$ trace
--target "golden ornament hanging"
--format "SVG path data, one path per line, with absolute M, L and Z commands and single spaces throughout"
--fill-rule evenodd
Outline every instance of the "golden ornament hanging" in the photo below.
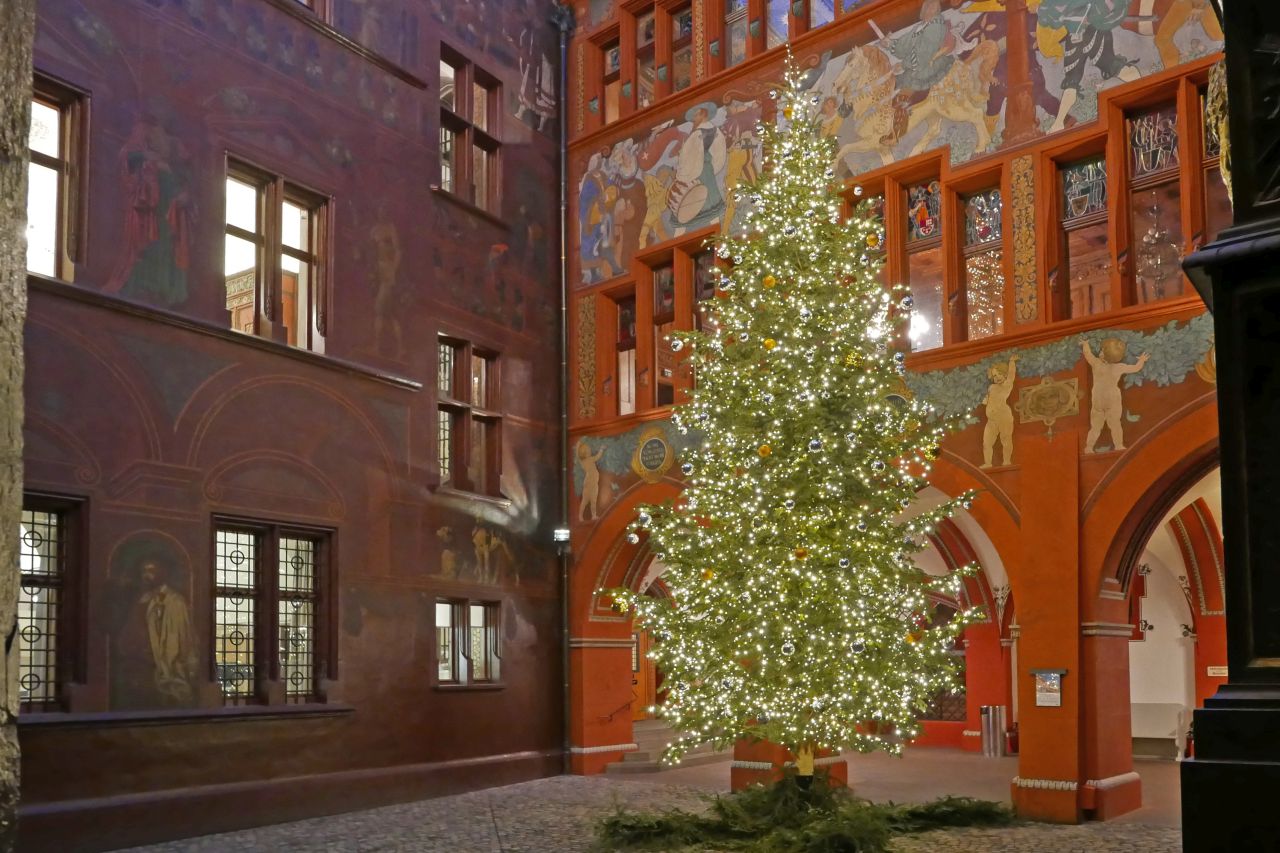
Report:
M 767 338 L 763 341 L 763 345 L 766 350 L 771 350 L 776 347 L 777 343 L 773 338 Z
M 772 451 L 771 446 L 767 444 L 763 444 L 758 448 L 758 452 L 761 457 L 767 457 L 771 455 Z
M 860 366 L 863 362 L 863 356 L 859 353 L 855 351 L 847 353 L 844 360 L 845 365 L 851 367 Z
M 762 279 L 762 284 L 764 288 L 768 289 L 776 286 L 777 280 L 773 275 L 769 274 Z
M 803 547 L 795 548 L 794 554 L 797 559 L 802 560 L 806 559 L 808 555 L 808 549 Z
M 703 579 L 709 581 L 715 579 L 715 572 L 710 569 L 704 569 L 702 573 Z

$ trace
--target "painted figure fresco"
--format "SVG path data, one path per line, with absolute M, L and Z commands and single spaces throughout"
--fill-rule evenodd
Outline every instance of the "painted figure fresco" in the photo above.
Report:
M 1124 363 L 1127 348 L 1125 342 L 1117 338 L 1106 338 L 1100 344 L 1100 357 L 1094 353 L 1088 340 L 1081 340 L 1082 354 L 1092 370 L 1092 401 L 1090 419 L 1090 429 L 1085 442 L 1085 452 L 1093 453 L 1103 428 L 1109 429 L 1115 450 L 1125 450 L 1123 431 L 1123 405 L 1120 381 L 1123 376 L 1140 372 L 1148 361 L 1150 355 L 1144 351 L 1133 364 Z
M 740 213 L 732 198 L 734 188 L 754 176 L 758 167 L 759 144 L 754 130 L 760 116 L 759 102 L 732 101 L 722 105 L 707 101 L 689 108 L 680 123 L 675 118 L 656 126 L 645 139 L 626 139 L 591 157 L 579 186 L 580 265 L 584 284 L 598 282 L 625 273 L 635 250 L 718 222 L 731 224 Z
M 120 168 L 123 197 L 122 203 L 123 239 L 122 254 L 115 271 L 104 290 L 163 307 L 179 306 L 187 300 L 190 262 L 191 231 L 195 215 L 194 205 L 189 194 L 189 155 L 184 145 L 169 133 L 156 115 L 147 113 L 136 122 L 120 154 Z
M 1047 130 L 1054 132 L 1096 116 L 1096 90 L 1134 79 L 1220 49 L 1223 36 L 1207 0 L 1029 0 L 1028 7 L 1037 17 L 1035 48 L 1048 89 L 1060 99 L 1056 110 L 1048 120 Z M 1090 99 L 1087 104 L 1080 101 L 1086 94 Z
M 403 353 L 403 338 L 397 294 L 397 284 L 402 255 L 398 229 L 389 216 L 385 202 L 379 204 L 377 220 L 370 229 L 369 236 L 373 251 L 375 290 L 374 299 L 374 333 L 377 346 L 398 357 Z
M 1014 416 L 1008 400 L 1016 379 L 1016 367 L 1019 356 L 1014 353 L 1005 364 L 993 364 L 988 371 L 991 384 L 984 400 L 986 419 L 983 435 L 983 468 L 992 468 L 995 446 L 998 440 L 1002 448 L 1002 464 L 1007 467 L 1012 463 Z
M 138 534 L 119 545 L 112 556 L 111 570 L 113 620 L 111 642 L 111 671 L 112 705 L 116 709 L 133 708 L 188 707 L 194 704 L 199 655 L 190 608 L 190 570 L 177 545 L 158 534 Z
M 604 453 L 604 447 L 593 454 L 589 445 L 585 440 L 580 440 L 577 447 L 577 458 L 583 474 L 583 482 L 579 512 L 579 521 L 586 521 L 593 520 L 599 517 L 599 507 L 600 473 L 597 465 Z

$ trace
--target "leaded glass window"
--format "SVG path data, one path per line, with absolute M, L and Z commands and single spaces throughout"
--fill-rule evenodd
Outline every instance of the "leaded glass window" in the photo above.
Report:
M 1129 118 L 1129 139 L 1131 155 L 1131 178 L 1136 179 L 1177 167 L 1179 163 L 1177 110 L 1175 105 L 1166 105 Z
M 19 548 L 20 579 L 17 628 L 20 704 L 23 711 L 56 710 L 60 699 L 58 660 L 59 617 L 64 577 L 64 545 L 63 516 L 59 513 L 25 509 L 21 513 Z
M 252 700 L 256 693 L 257 659 L 256 652 L 259 536 L 255 531 L 219 528 L 216 534 L 215 573 L 215 614 L 214 651 L 216 672 L 226 704 L 242 704 Z
M 1097 157 L 1060 168 L 1063 197 L 1063 221 L 1080 219 L 1097 214 L 1105 214 L 1107 206 L 1107 174 L 1105 157 Z
M 942 193 L 940 183 L 936 180 L 908 188 L 907 193 L 907 236 L 908 242 L 929 240 L 941 236 L 941 201 Z
M 280 674 L 288 702 L 309 702 L 316 695 L 316 670 L 317 542 L 313 540 L 283 536 L 279 539 L 278 584 L 279 595 L 278 620 L 280 643 Z
M 745 60 L 748 53 L 748 0 L 726 0 L 725 5 L 724 39 L 725 67 L 730 68 Z
M 438 601 L 435 606 L 435 620 L 437 675 L 438 682 L 445 683 L 458 681 L 454 617 L 455 607 L 452 602 Z

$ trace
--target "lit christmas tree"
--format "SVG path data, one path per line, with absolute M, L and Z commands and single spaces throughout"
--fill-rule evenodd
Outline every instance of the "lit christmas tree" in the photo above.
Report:
M 743 234 L 724 239 L 716 252 L 732 266 L 719 277 L 716 297 L 703 305 L 706 330 L 675 332 L 670 345 L 690 357 L 698 383 L 695 395 L 672 416 L 680 431 L 697 430 L 704 443 L 681 460 L 688 487 L 674 503 L 642 507 L 628 537 L 635 544 L 645 534 L 666 571 L 670 600 L 615 589 L 609 592 L 654 638 L 652 656 L 666 678 L 667 696 L 658 711 L 680 734 L 665 756 L 670 762 L 704 741 L 723 748 L 743 736 L 766 739 L 795 751 L 800 775 L 811 775 L 814 752 L 828 748 L 897 751 L 919 732 L 918 717 L 941 691 L 957 689 L 959 664 L 949 650 L 977 612 L 966 609 L 944 624 L 932 624 L 928 592 L 958 597 L 962 577 L 931 578 L 911 561 L 937 523 L 973 497 L 969 493 L 907 520 L 903 514 L 925 481 L 945 428 L 929 405 L 905 393 L 898 334 L 912 303 L 901 286 L 887 293 L 880 276 L 881 227 L 864 201 L 846 218 L 833 164 L 835 141 L 819 132 L 818 98 L 804 94 L 801 74 L 788 66 L 786 91 L 777 92 L 779 121 L 760 125 L 767 165 L 760 179 L 738 190 L 752 211 Z

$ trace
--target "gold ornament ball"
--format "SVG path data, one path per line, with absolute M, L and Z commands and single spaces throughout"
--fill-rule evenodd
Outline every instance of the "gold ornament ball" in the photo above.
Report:
M 868 248 L 875 249 L 879 245 L 880 239 L 878 234 L 873 233 L 867 236 L 866 241 Z
M 808 548 L 800 547 L 795 549 L 794 553 L 796 558 L 802 560 L 806 559 L 808 555 Z
M 763 277 L 762 284 L 765 289 L 772 288 L 776 285 L 777 281 L 775 277 L 770 274 Z
M 852 367 L 858 366 L 863 362 L 863 358 L 859 353 L 850 351 L 845 357 L 845 365 Z
M 703 579 L 709 581 L 715 579 L 715 572 L 709 569 L 705 569 L 702 573 Z
M 771 338 L 767 338 L 763 341 L 763 345 L 766 350 L 771 350 L 776 347 L 776 341 Z
M 761 457 L 766 457 L 771 456 L 772 450 L 770 445 L 765 444 L 758 447 L 758 452 Z

